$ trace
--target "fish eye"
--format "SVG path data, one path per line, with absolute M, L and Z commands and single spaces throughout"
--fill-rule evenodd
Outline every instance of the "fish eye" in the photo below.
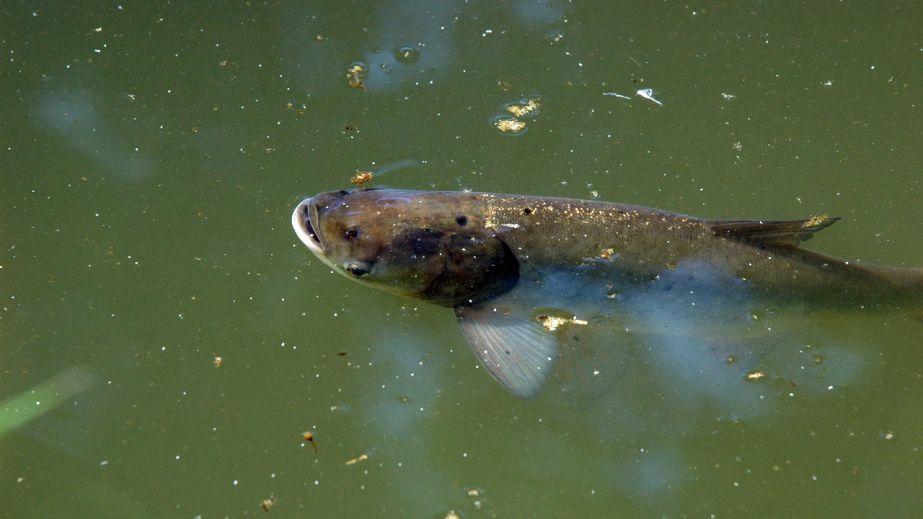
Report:
M 464 215 L 460 215 L 456 217 L 456 221 L 459 226 L 465 226 L 468 222 L 468 218 Z
M 359 233 L 358 229 L 355 227 L 351 227 L 346 230 L 344 235 L 346 240 L 352 240 L 358 237 Z

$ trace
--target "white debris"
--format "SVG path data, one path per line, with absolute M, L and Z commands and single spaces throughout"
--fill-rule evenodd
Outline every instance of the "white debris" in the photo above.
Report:
M 610 96 L 628 100 L 630 100 L 630 97 L 614 92 L 603 92 L 604 97 L 605 96 Z
M 643 98 L 647 99 L 655 103 L 659 106 L 663 106 L 663 103 L 653 97 L 653 90 L 649 88 L 644 89 L 640 89 L 636 91 L 636 95 Z

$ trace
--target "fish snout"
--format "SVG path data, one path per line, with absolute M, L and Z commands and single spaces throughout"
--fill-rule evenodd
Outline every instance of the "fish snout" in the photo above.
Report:
M 315 254 L 323 258 L 324 250 L 321 238 L 317 231 L 318 213 L 314 197 L 305 199 L 298 204 L 292 214 L 292 225 L 296 234 L 303 243 Z

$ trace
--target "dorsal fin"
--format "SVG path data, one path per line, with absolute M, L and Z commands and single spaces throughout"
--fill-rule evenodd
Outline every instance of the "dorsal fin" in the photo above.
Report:
M 792 248 L 797 247 L 799 243 L 810 239 L 814 233 L 831 225 L 841 218 L 824 215 L 820 215 L 801 220 L 781 221 L 731 220 L 730 221 L 712 220 L 703 222 L 718 236 L 744 241 L 754 245 L 766 247 L 785 247 Z

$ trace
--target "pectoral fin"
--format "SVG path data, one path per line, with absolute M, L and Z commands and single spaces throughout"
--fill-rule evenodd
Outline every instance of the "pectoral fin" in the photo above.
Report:
M 557 340 L 554 335 L 545 332 L 540 324 L 530 319 L 528 314 L 518 315 L 502 306 L 487 304 L 458 307 L 455 310 L 459 325 L 471 348 L 486 370 L 499 382 L 518 397 L 525 398 L 534 397 L 552 371 L 555 357 Z
M 835 223 L 840 218 L 820 215 L 805 219 L 788 221 L 753 221 L 741 220 L 727 221 L 713 220 L 705 222 L 717 236 L 740 240 L 759 246 L 768 247 L 783 247 L 792 248 L 797 247 L 799 243 L 809 239 L 817 232 Z

